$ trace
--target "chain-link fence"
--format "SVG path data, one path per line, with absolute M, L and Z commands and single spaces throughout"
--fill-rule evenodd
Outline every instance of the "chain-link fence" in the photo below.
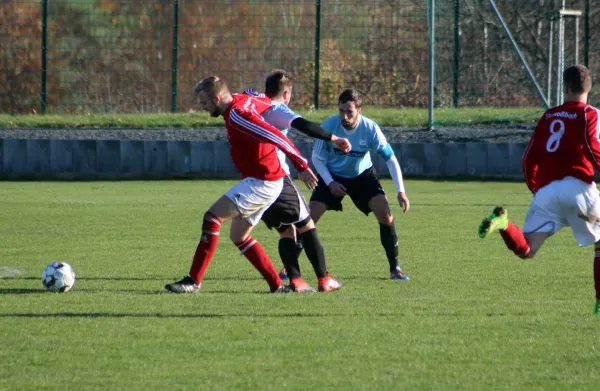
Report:
M 589 0 L 496 0 L 499 13 L 494 12 L 491 0 L 418 0 L 325 1 L 217 0 L 199 1 L 185 0 L 113 1 L 91 0 L 9 0 L 0 2 L 0 112 L 16 113 L 147 112 L 188 111 L 193 105 L 191 91 L 197 80 L 216 73 L 226 79 L 234 91 L 250 87 L 262 89 L 265 74 L 273 68 L 283 68 L 295 76 L 294 107 L 333 107 L 342 88 L 353 87 L 363 92 L 367 105 L 379 107 L 426 107 L 428 103 L 429 61 L 429 29 L 435 27 L 435 107 L 508 107 L 521 106 L 540 107 L 557 89 L 552 84 L 556 77 L 559 33 L 557 16 L 560 9 L 581 11 L 581 17 L 565 16 L 563 46 L 566 66 L 574 61 L 576 50 L 580 62 L 587 62 L 593 73 L 598 68 L 598 44 L 594 38 L 600 24 L 600 12 L 589 8 Z M 433 27 L 427 24 L 433 8 Z M 513 34 L 515 45 L 508 39 L 507 31 Z M 504 17 L 505 27 L 497 16 Z

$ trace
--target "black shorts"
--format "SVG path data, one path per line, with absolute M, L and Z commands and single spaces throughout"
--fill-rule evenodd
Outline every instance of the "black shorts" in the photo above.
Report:
M 368 204 L 371 199 L 379 194 L 386 195 L 381 185 L 375 169 L 371 167 L 356 177 L 352 178 L 344 178 L 331 174 L 334 180 L 342 185 L 346 188 L 346 192 L 350 197 L 358 209 L 367 215 L 372 211 Z M 328 210 L 342 211 L 342 201 L 344 197 L 337 197 L 332 194 L 324 180 L 319 175 L 319 182 L 312 194 L 310 201 L 317 201 L 327 205 Z
M 279 196 L 271 206 L 266 210 L 261 219 L 263 220 L 269 229 L 274 228 L 280 232 L 287 230 L 293 223 L 296 227 L 301 228 L 307 224 L 310 219 L 310 213 L 304 197 L 289 176 L 285 176 L 284 181 L 283 188 Z

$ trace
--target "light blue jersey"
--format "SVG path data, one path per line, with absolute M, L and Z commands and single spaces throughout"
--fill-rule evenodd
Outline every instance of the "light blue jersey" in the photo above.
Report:
M 352 178 L 356 177 L 366 170 L 373 166 L 370 154 L 370 151 L 381 154 L 386 158 L 389 153 L 388 142 L 377 124 L 368 118 L 361 115 L 357 127 L 351 131 L 346 130 L 342 125 L 340 116 L 336 115 L 329 118 L 321 125 L 324 129 L 341 138 L 347 138 L 350 142 L 352 146 L 352 150 L 347 153 L 335 147 L 332 143 L 321 140 L 316 140 L 313 147 L 313 153 L 326 159 L 327 167 L 331 173 L 337 176 L 345 178 Z
M 301 116 L 292 111 L 284 102 L 272 102 L 272 107 L 262 113 L 263 120 L 281 131 L 285 135 L 287 136 L 292 121 Z M 281 150 L 277 149 L 276 151 L 282 167 L 288 175 L 290 173 L 290 169 L 286 161 L 286 155 Z

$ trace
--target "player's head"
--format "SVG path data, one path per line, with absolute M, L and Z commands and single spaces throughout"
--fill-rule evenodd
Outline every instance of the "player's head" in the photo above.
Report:
M 229 89 L 225 81 L 216 76 L 211 76 L 198 83 L 194 89 L 197 104 L 199 105 L 201 109 L 208 112 L 213 117 L 217 117 L 224 112 L 224 108 L 221 103 L 225 100 L 227 101 L 231 96 Z
M 588 93 L 591 89 L 592 85 L 592 81 L 590 73 L 587 67 L 580 64 L 579 64 L 566 68 L 563 73 L 563 79 L 565 91 L 566 94 L 583 95 Z
M 350 130 L 354 129 L 358 124 L 360 118 L 362 101 L 360 93 L 353 89 L 345 89 L 338 98 L 338 103 L 339 113 L 342 125 L 347 129 Z
M 275 69 L 268 74 L 265 81 L 265 95 L 273 100 L 278 99 L 283 100 L 286 105 L 290 103 L 289 102 L 291 97 L 292 88 L 292 84 L 293 80 L 291 75 L 287 72 L 283 70 L 279 69 Z

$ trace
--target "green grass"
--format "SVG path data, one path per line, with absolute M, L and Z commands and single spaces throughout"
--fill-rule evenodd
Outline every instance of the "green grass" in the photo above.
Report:
M 331 271 L 345 283 L 341 291 L 332 293 L 269 295 L 267 285 L 228 240 L 228 225 L 224 226 L 219 247 L 198 295 L 182 296 L 165 293 L 162 286 L 186 274 L 199 237 L 202 214 L 234 181 L 187 181 L 133 182 L 0 182 L 0 312 L 0 390 L 94 389 L 103 390 L 193 389 L 246 390 L 373 389 L 472 390 L 493 389 L 572 390 L 596 389 L 600 381 L 600 317 L 591 316 L 594 299 L 591 248 L 579 249 L 567 229 L 552 237 L 534 260 L 522 261 L 507 250 L 498 235 L 482 241 L 476 234 L 477 224 L 498 202 L 507 204 L 510 217 L 521 226 L 531 196 L 523 183 L 406 181 L 413 208 L 405 216 L 393 205 L 400 241 L 401 262 L 411 281 L 390 281 L 374 218 L 361 215 L 347 199 L 344 213 L 328 212 L 318 224 Z M 79 275 L 72 292 L 54 295 L 43 290 L 40 278 L 43 268 L 52 260 L 68 260 Z M 260 226 L 253 232 L 279 268 L 276 234 Z M 305 256 L 300 260 L 306 280 L 317 285 Z M 394 184 L 385 180 L 384 187 L 391 192 Z
M 159 127 L 190 128 L 212 126 L 223 126 L 222 118 L 211 118 L 207 113 L 199 113 L 159 114 L 111 114 L 65 115 L 52 114 L 44 115 L 16 115 L 0 114 L 0 128 L 154 128 Z M 543 110 L 535 107 L 505 109 L 485 108 L 436 109 L 434 116 L 436 125 L 450 126 L 455 125 L 474 125 L 504 123 L 524 123 L 537 121 Z M 428 122 L 428 114 L 426 109 L 385 109 L 364 107 L 363 113 L 377 122 L 380 126 L 425 127 Z M 298 113 L 310 120 L 320 123 L 330 116 L 336 114 L 337 110 L 299 110 Z

